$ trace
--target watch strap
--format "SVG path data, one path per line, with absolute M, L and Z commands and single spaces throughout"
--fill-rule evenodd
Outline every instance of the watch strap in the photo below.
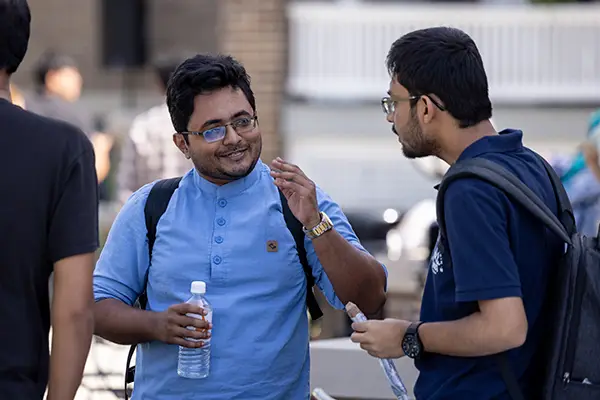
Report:
M 314 239 L 322 235 L 333 228 L 333 225 L 331 221 L 328 217 L 324 212 L 320 212 L 321 218 L 321 222 L 311 229 L 302 228 L 304 232 L 310 239 Z
M 409 326 L 406 331 L 406 334 L 410 334 L 415 335 L 419 338 L 420 341 L 420 338 L 418 334 L 418 328 L 424 323 L 421 321 L 417 322 L 412 322 Z

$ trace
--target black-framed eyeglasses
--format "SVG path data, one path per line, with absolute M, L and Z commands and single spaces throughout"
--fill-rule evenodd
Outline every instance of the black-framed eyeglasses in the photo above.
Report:
M 445 107 L 432 97 L 428 95 L 412 95 L 407 97 L 389 96 L 383 97 L 381 100 L 382 111 L 387 115 L 394 113 L 397 103 L 403 101 L 414 101 L 418 99 L 423 96 L 427 96 L 431 101 L 434 105 L 442 111 L 446 111 Z
M 222 140 L 226 135 L 227 127 L 230 126 L 239 134 L 249 133 L 257 127 L 258 117 L 257 115 L 251 117 L 247 116 L 239 117 L 228 123 L 202 131 L 197 131 L 179 132 L 180 134 L 187 135 L 192 135 L 203 136 L 206 141 L 210 143 Z

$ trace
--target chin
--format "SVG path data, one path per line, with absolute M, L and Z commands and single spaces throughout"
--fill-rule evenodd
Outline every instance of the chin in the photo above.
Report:
M 246 176 L 251 173 L 257 163 L 258 159 L 253 159 L 249 154 L 241 160 L 237 161 L 228 161 L 223 165 L 222 169 L 228 176 L 237 178 L 241 178 Z
M 428 157 L 431 155 L 424 152 L 418 152 L 403 145 L 402 147 L 402 151 L 404 156 L 409 159 L 414 159 Z

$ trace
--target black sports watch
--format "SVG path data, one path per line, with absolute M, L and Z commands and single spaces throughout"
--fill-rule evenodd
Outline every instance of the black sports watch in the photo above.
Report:
M 402 343 L 402 348 L 406 356 L 412 359 L 418 359 L 421 357 L 423 350 L 423 346 L 418 333 L 418 329 L 423 322 L 414 322 L 409 325 L 406 331 Z

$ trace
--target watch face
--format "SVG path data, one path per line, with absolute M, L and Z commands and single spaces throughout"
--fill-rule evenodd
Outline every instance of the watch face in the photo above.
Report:
M 409 357 L 414 359 L 420 356 L 421 352 L 421 346 L 419 341 L 415 334 L 405 336 L 403 341 L 402 346 L 404 353 Z

